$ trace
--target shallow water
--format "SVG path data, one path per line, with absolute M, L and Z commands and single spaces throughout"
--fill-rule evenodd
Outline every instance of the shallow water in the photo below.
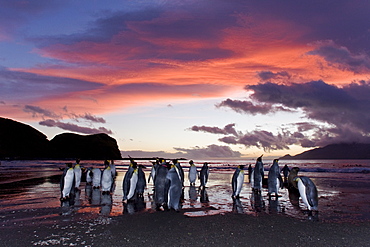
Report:
M 316 220 L 328 222 L 351 222 L 370 221 L 369 205 L 370 199 L 370 160 L 349 160 L 289 161 L 279 161 L 280 169 L 286 164 L 291 168 L 295 166 L 300 167 L 299 175 L 310 177 L 316 185 L 319 193 L 319 215 L 309 216 L 305 206 L 300 199 L 297 206 L 289 195 L 287 188 L 279 191 L 281 197 L 269 199 L 265 188 L 261 195 L 253 193 L 246 177 L 240 200 L 232 200 L 231 178 L 235 168 L 239 164 L 254 164 L 254 161 L 239 161 L 226 160 L 210 162 L 210 175 L 207 187 L 203 190 L 198 187 L 200 185 L 198 180 L 195 186 L 190 186 L 187 177 L 188 165 L 187 161 L 182 162 L 185 173 L 185 186 L 181 212 L 190 217 L 195 217 L 228 213 L 257 215 L 264 214 L 280 214 L 303 220 Z M 112 195 L 102 195 L 100 190 L 93 189 L 82 182 L 74 201 L 61 203 L 59 182 L 61 173 L 59 167 L 64 167 L 64 161 L 1 161 L 0 170 L 0 214 L 3 215 L 24 210 L 51 209 L 59 209 L 62 215 L 84 214 L 88 217 L 98 215 L 108 220 L 112 216 L 124 214 L 137 214 L 143 212 L 156 212 L 152 204 L 153 187 L 152 180 L 147 186 L 143 200 L 139 200 L 126 204 L 122 203 L 122 180 L 128 166 L 128 161 L 115 161 L 118 173 L 115 185 L 115 189 Z M 98 167 L 103 168 L 103 161 L 82 161 L 81 165 L 85 167 Z M 145 173 L 147 179 L 150 172 L 151 163 L 146 161 L 137 162 L 146 166 Z M 202 165 L 203 161 L 194 161 L 199 170 Z M 267 161 L 265 165 L 265 176 L 271 163 Z M 46 217 L 44 214 L 38 217 Z

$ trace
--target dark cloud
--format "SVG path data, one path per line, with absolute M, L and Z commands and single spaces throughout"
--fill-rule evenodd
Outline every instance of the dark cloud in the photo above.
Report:
M 231 150 L 231 148 L 227 146 L 221 146 L 212 144 L 206 147 L 182 148 L 174 148 L 178 152 L 172 153 L 161 151 L 155 151 L 151 152 L 138 150 L 125 151 L 121 151 L 122 157 L 125 157 L 129 155 L 132 157 L 139 157 L 137 158 L 144 157 L 146 158 L 151 157 L 161 157 L 171 159 L 176 158 L 199 159 L 223 158 L 228 158 L 232 157 L 237 158 L 241 157 L 241 153 L 236 151 Z
M 84 119 L 92 122 L 101 123 L 106 123 L 106 120 L 104 118 L 95 116 L 89 113 L 84 113 L 86 114 L 76 115 L 75 116 L 75 117 Z
M 237 133 L 235 129 L 235 124 L 228 124 L 222 129 L 218 127 L 199 126 L 193 126 L 189 129 L 196 132 L 202 131 L 200 132 L 203 132 L 215 134 L 222 134 L 226 135 L 228 134 L 237 135 Z
M 307 53 L 309 55 L 317 55 L 322 57 L 330 64 L 344 70 L 349 70 L 358 73 L 365 72 L 370 70 L 370 56 L 364 53 L 355 55 L 350 52 L 346 47 L 336 45 L 333 41 L 326 41 L 324 42 L 317 42 L 316 45 L 317 47 L 313 50 Z
M 291 76 L 288 72 L 284 71 L 276 72 L 276 73 L 269 71 L 261 71 L 257 73 L 257 76 L 263 81 L 270 81 L 272 79 L 290 79 L 291 77 Z
M 243 145 L 247 147 L 256 146 L 254 147 L 262 148 L 266 151 L 276 150 L 289 149 L 289 145 L 296 144 L 298 143 L 298 139 L 293 137 L 289 132 L 282 132 L 276 135 L 271 132 L 262 130 L 256 130 L 254 131 L 245 133 L 238 136 L 230 136 L 224 137 L 219 139 L 219 141 L 230 144 L 239 144 Z
M 158 6 L 153 6 L 129 11 L 105 12 L 95 14 L 100 16 L 85 29 L 87 31 L 74 34 L 48 37 L 34 37 L 29 39 L 37 43 L 41 49 L 48 52 L 48 54 L 62 60 L 69 60 L 69 62 L 91 63 L 91 61 L 85 61 L 83 56 L 73 56 L 73 61 L 59 54 L 66 54 L 74 52 L 83 53 L 91 55 L 95 53 L 96 45 L 80 45 L 78 44 L 91 43 L 108 44 L 114 47 L 114 54 L 126 60 L 151 59 L 170 59 L 184 61 L 205 60 L 209 59 L 230 57 L 233 53 L 231 50 L 220 47 L 219 43 L 223 38 L 224 34 L 222 30 L 238 24 L 238 20 L 234 7 L 239 6 L 238 11 L 242 10 L 242 5 L 235 3 L 231 5 L 222 1 L 212 4 L 212 8 L 208 8 L 207 3 L 183 4 L 180 10 L 178 4 L 169 4 Z
M 25 105 L 23 109 L 24 112 L 32 113 L 33 117 L 35 117 L 39 116 L 43 118 L 43 117 L 56 118 L 60 118 L 60 116 L 53 112 L 46 109 L 41 108 L 41 107 L 29 105 Z
M 39 124 L 41 125 L 49 127 L 57 127 L 64 130 L 80 133 L 87 134 L 97 134 L 99 133 L 112 134 L 112 131 L 107 129 L 103 127 L 95 128 L 84 127 L 73 124 L 60 122 L 61 121 L 57 121 L 50 119 L 46 119 L 48 120 L 40 121 Z
M 227 107 L 239 113 L 246 113 L 254 115 L 260 114 L 264 114 L 273 113 L 279 111 L 293 111 L 283 107 L 274 105 L 269 103 L 264 103 L 254 104 L 253 102 L 245 100 L 237 100 L 227 99 L 216 105 L 217 108 L 223 107 Z
M 185 158 L 185 154 L 187 153 L 181 152 L 177 152 L 173 153 L 162 151 L 150 151 L 134 150 L 131 150 L 127 151 L 121 151 L 122 158 L 123 157 L 129 157 L 127 156 L 138 158 L 147 158 L 160 157 L 170 159 L 181 158 Z
M 188 159 L 199 159 L 218 158 L 227 158 L 234 157 L 236 158 L 241 157 L 241 153 L 237 151 L 233 151 L 229 146 L 221 146 L 213 144 L 206 147 L 205 148 L 197 147 L 189 149 L 183 148 L 174 148 L 174 149 L 184 153 Z
M 281 85 L 269 83 L 247 86 L 246 89 L 255 91 L 251 97 L 259 102 L 265 103 L 282 105 L 289 108 L 300 108 L 304 113 L 307 118 L 330 124 L 339 128 L 346 126 L 351 126 L 367 136 L 370 131 L 370 98 L 366 97 L 366 93 L 370 92 L 370 82 L 352 83 L 340 88 L 333 85 L 329 85 L 322 81 L 312 81 L 307 83 L 299 84 Z
M 255 146 L 263 149 L 266 151 L 272 150 L 289 149 L 289 146 L 294 144 L 306 147 L 324 146 L 330 144 L 347 142 L 357 142 L 370 143 L 370 82 L 362 81 L 339 87 L 327 84 L 322 81 L 312 81 L 307 83 L 299 84 L 293 83 L 285 85 L 268 82 L 263 84 L 250 85 L 245 87 L 246 90 L 254 92 L 250 96 L 252 100 L 256 101 L 261 108 L 257 108 L 249 101 L 242 101 L 229 99 L 219 104 L 219 106 L 228 107 L 240 113 L 257 114 L 255 113 L 265 114 L 278 112 L 277 108 L 294 110 L 299 108 L 307 118 L 316 122 L 302 122 L 290 124 L 289 129 L 282 129 L 276 134 L 263 130 L 255 130 L 244 133 L 235 130 L 236 135 L 232 136 L 221 128 L 202 126 L 201 127 L 193 126 L 191 130 L 226 135 L 218 140 L 228 144 L 241 144 L 247 147 Z
M 26 100 L 39 99 L 45 97 L 60 96 L 61 94 L 79 91 L 92 90 L 100 88 L 103 84 L 68 78 L 48 76 L 44 76 L 25 72 L 11 71 L 0 66 L 0 98 L 10 101 L 14 101 L 14 99 L 18 99 L 21 101 Z
M 323 2 L 319 0 L 305 1 L 300 1 L 289 0 L 285 1 L 254 1 L 253 4 L 248 5 L 251 15 L 256 15 L 262 20 L 267 19 L 278 22 L 282 21 L 294 24 L 294 26 L 306 31 L 303 35 L 299 36 L 297 41 L 304 43 L 309 43 L 320 40 L 335 40 L 336 43 L 349 49 L 357 53 L 366 52 L 369 56 L 370 52 L 368 46 L 370 35 L 369 29 L 370 17 L 370 5 L 365 1 L 360 1 L 350 2 L 347 0 L 339 0 L 334 3 L 330 1 Z

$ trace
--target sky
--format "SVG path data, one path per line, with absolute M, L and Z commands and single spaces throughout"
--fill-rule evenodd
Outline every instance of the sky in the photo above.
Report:
M 83 135 L 105 133 L 116 139 L 120 150 L 132 156 L 184 157 L 190 159 L 233 158 L 278 157 L 288 154 L 294 155 L 310 149 L 335 143 L 352 142 L 370 143 L 370 2 L 355 0 L 316 1 L 276 0 L 257 1 L 245 0 L 154 0 L 100 1 L 96 0 L 62 1 L 40 0 L 36 1 L 0 0 L 0 116 L 28 124 L 45 134 L 49 140 L 59 134 L 69 132 Z

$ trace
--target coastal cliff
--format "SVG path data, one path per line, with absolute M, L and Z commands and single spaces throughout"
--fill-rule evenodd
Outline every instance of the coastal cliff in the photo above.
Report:
M 73 159 L 77 158 L 84 159 L 121 159 L 121 155 L 116 140 L 106 134 L 82 135 L 67 133 L 59 134 L 49 141 L 44 134 L 30 126 L 10 119 L 0 118 L 0 159 Z

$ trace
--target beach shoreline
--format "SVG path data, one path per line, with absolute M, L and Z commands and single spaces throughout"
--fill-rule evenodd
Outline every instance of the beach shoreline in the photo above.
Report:
M 122 246 L 261 246 L 370 246 L 370 237 L 368 233 L 370 229 L 370 222 L 342 223 L 331 223 L 300 220 L 280 215 L 255 214 L 255 216 L 243 214 L 230 213 L 201 217 L 187 217 L 182 212 L 178 213 L 173 211 L 147 212 L 131 215 L 127 214 L 111 217 L 99 215 L 77 214 L 63 215 L 59 209 L 39 209 L 14 212 L 2 213 L 1 219 L 0 240 L 1 246 Z

